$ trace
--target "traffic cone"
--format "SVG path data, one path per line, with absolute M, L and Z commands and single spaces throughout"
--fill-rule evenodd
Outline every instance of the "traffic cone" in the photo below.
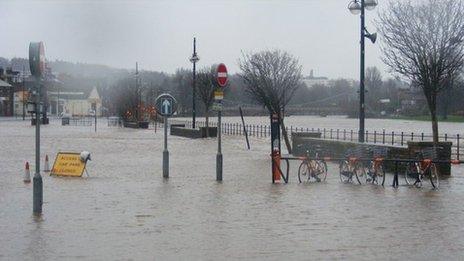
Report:
M 44 172 L 50 172 L 49 162 L 48 155 L 46 155 L 45 159 L 44 168 Z
M 31 182 L 31 178 L 29 164 L 27 161 L 25 165 L 25 170 L 23 179 L 24 183 L 29 183 Z

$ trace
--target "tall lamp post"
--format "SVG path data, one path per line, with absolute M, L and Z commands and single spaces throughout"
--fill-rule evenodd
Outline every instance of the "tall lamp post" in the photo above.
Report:
M 195 101 L 196 89 L 196 63 L 200 60 L 199 57 L 196 52 L 196 39 L 194 36 L 193 45 L 193 52 L 192 56 L 189 60 L 193 63 L 193 72 L 192 91 L 193 91 L 192 98 L 192 128 L 195 129 L 196 113 Z
M 377 34 L 375 33 L 372 34 L 368 32 L 365 26 L 365 9 L 369 10 L 373 10 L 378 4 L 378 0 L 353 0 L 349 3 L 348 8 L 351 13 L 355 15 L 360 15 L 361 21 L 361 35 L 360 44 L 361 48 L 360 55 L 360 91 L 359 89 L 360 97 L 359 122 L 359 129 L 358 138 L 359 142 L 364 142 L 365 126 L 365 38 L 370 39 L 372 43 L 375 43 L 377 38 Z

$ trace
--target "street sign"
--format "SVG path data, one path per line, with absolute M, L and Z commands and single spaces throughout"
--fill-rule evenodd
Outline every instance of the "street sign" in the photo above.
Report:
M 57 155 L 51 171 L 51 175 L 64 176 L 81 177 L 85 169 L 86 162 L 82 161 L 80 153 L 75 153 L 59 152 Z
M 31 42 L 29 46 L 29 61 L 31 74 L 36 77 L 41 77 L 43 74 L 45 70 L 45 60 L 44 47 L 43 42 Z
M 217 70 L 217 81 L 219 86 L 221 87 L 225 87 L 227 83 L 228 79 L 227 69 L 225 65 L 222 63 L 218 65 Z
M 214 100 L 223 100 L 224 96 L 224 92 L 222 91 L 215 91 L 214 94 Z
M 214 101 L 211 108 L 212 108 L 213 111 L 218 111 L 216 112 L 222 111 L 223 106 L 221 101 L 219 100 L 215 101 Z
M 156 111 L 159 115 L 168 117 L 173 115 L 176 112 L 177 108 L 177 102 L 175 98 L 169 94 L 161 94 L 161 95 L 157 97 L 155 103 Z

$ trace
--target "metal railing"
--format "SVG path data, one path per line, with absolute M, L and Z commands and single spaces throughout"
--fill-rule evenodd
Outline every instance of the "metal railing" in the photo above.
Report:
M 95 118 L 87 117 L 74 117 L 69 119 L 69 125 L 74 126 L 92 126 L 94 119 Z
M 407 146 L 407 141 L 432 141 L 434 137 L 430 134 L 413 132 L 396 131 L 388 131 L 384 129 L 380 131 L 365 130 L 365 142 L 372 144 L 379 144 L 397 146 Z M 355 142 L 358 140 L 358 131 L 350 129 L 311 128 L 296 127 L 292 126 L 287 126 L 286 129 L 290 137 L 294 133 L 311 132 L 316 133 L 320 133 L 321 139 L 346 141 Z M 241 123 L 222 123 L 222 133 L 228 135 L 244 135 L 244 127 L 250 137 L 265 138 L 270 136 L 270 125 L 252 124 L 247 124 L 244 126 Z M 439 135 L 439 141 L 445 141 L 452 142 L 452 155 L 455 159 L 460 160 L 460 155 L 464 153 L 461 143 L 461 134 L 451 135 L 446 134 Z M 181 121 L 177 120 L 176 123 L 182 123 L 191 129 L 192 125 L 192 121 Z M 202 121 L 196 121 L 196 127 L 206 127 L 206 122 Z M 210 122 L 209 127 L 217 127 L 217 122 Z

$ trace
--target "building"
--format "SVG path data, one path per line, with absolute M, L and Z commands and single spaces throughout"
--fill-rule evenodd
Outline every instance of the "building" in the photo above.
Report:
M 80 91 L 66 91 L 62 92 L 58 91 L 48 91 L 49 105 L 49 113 L 53 115 L 61 115 L 66 114 L 74 116 L 84 116 L 93 115 L 96 110 L 97 116 L 102 116 L 101 98 L 98 91 L 96 87 L 93 87 L 92 89 Z
M 0 80 L 0 116 L 13 116 L 13 96 L 14 90 L 13 86 L 6 82 L 1 79 Z
M 9 67 L 5 69 L 0 67 L 0 116 L 15 116 L 15 111 L 14 103 L 15 92 L 23 88 L 23 78 L 21 72 L 12 70 L 13 68 Z
M 305 83 L 308 88 L 310 88 L 316 85 L 320 85 L 329 86 L 330 82 L 330 80 L 326 77 L 315 77 L 314 75 L 314 71 L 312 70 L 311 69 L 310 74 L 308 77 L 303 78 L 303 82 Z

